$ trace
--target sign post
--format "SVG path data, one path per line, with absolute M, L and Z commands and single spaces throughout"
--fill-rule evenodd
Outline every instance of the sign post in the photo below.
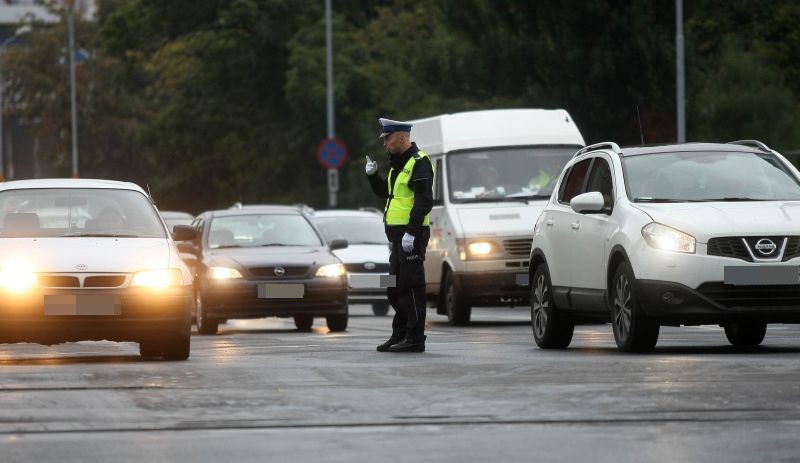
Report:
M 346 146 L 340 140 L 333 138 L 328 138 L 321 141 L 317 150 L 317 156 L 322 166 L 328 170 L 327 180 L 329 195 L 329 207 L 336 207 L 337 203 L 337 193 L 339 189 L 339 181 L 338 168 L 342 166 L 347 157 L 348 153 Z

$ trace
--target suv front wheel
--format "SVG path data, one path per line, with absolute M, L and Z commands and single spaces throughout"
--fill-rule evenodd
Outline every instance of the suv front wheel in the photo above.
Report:
M 535 341 L 540 348 L 547 349 L 562 349 L 568 347 L 573 336 L 574 328 L 574 323 L 566 319 L 563 314 L 558 311 L 554 303 L 549 272 L 546 264 L 541 264 L 536 270 L 533 277 L 531 288 L 531 324 Z
M 630 266 L 627 262 L 623 262 L 617 268 L 613 276 L 610 297 L 613 332 L 619 350 L 625 352 L 649 352 L 653 350 L 657 342 L 660 328 L 659 324 L 646 315 L 638 304 L 636 288 L 636 281 Z

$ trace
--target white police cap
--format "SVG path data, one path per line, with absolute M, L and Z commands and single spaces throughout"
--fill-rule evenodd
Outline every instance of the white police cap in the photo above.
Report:
M 412 124 L 407 123 L 388 119 L 384 118 L 379 118 L 379 122 L 382 127 L 382 131 L 379 138 L 383 138 L 393 132 L 401 131 L 406 132 L 411 132 Z

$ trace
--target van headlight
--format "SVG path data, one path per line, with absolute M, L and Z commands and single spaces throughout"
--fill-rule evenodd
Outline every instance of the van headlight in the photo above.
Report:
M 485 241 L 476 241 L 472 242 L 468 245 L 468 249 L 470 256 L 481 257 L 487 256 L 491 254 L 493 250 L 493 246 L 491 242 Z
M 176 285 L 180 285 L 182 280 L 181 277 L 180 270 L 175 268 L 171 269 L 162 269 L 142 271 L 135 273 L 131 285 L 139 287 L 160 288 Z
M 238 270 L 234 268 L 224 267 L 210 267 L 208 272 L 209 278 L 217 280 L 238 279 L 242 278 L 242 274 Z
M 642 234 L 648 244 L 652 247 L 660 250 L 685 253 L 695 253 L 696 245 L 696 241 L 694 237 L 686 233 L 658 223 L 653 222 L 647 225 L 642 228 Z
M 323 266 L 318 269 L 315 276 L 320 277 L 340 277 L 345 275 L 345 270 L 344 265 L 340 264 L 329 264 Z
M 19 293 L 24 292 L 33 287 L 37 279 L 36 275 L 31 269 L 24 266 L 11 265 L 0 270 L 0 288 L 3 288 L 11 292 Z

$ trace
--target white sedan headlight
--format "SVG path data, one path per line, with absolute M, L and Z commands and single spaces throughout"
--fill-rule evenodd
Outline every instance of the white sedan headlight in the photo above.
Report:
M 234 268 L 224 267 L 210 267 L 208 275 L 213 279 L 218 280 L 234 279 L 238 279 L 243 278 L 241 274 L 238 270 Z
M 694 237 L 681 231 L 672 228 L 658 223 L 653 222 L 642 228 L 642 234 L 648 244 L 653 247 L 660 250 L 685 253 L 695 253 L 696 245 L 696 241 Z
M 31 269 L 24 266 L 16 265 L 9 265 L 0 270 L 0 287 L 12 292 L 23 292 L 29 290 L 35 283 L 37 278 L 35 273 Z
M 180 285 L 182 280 L 180 270 L 178 269 L 157 269 L 137 272 L 134 276 L 131 285 L 133 286 L 155 288 L 164 288 L 175 285 Z
M 316 275 L 318 277 L 340 277 L 345 275 L 345 267 L 341 264 L 329 264 L 321 267 L 317 270 Z

